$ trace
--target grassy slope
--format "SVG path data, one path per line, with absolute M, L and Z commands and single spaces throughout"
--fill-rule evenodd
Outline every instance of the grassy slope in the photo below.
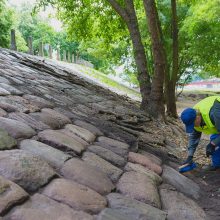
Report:
M 110 78 L 106 75 L 92 68 L 80 65 L 75 64 L 76 69 L 80 72 L 87 76 L 91 79 L 93 79 L 97 82 L 102 84 L 110 89 L 112 89 L 117 93 L 124 95 L 126 95 L 137 100 L 140 100 L 141 97 L 140 92 L 139 92 L 134 89 L 128 87 Z

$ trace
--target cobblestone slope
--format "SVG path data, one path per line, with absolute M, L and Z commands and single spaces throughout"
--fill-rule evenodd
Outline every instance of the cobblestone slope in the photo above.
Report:
M 172 153 L 180 149 L 172 138 L 173 133 L 181 134 L 181 129 L 177 126 L 170 127 L 162 124 L 158 124 L 138 108 L 138 103 L 129 100 L 76 75 L 70 70 L 39 58 L 6 50 L 0 49 L 0 215 L 3 220 L 100 220 L 200 220 L 207 219 L 204 211 L 198 204 L 201 194 L 201 188 L 197 183 L 179 173 L 174 169 L 176 160 Z M 170 131 L 164 134 L 164 129 Z

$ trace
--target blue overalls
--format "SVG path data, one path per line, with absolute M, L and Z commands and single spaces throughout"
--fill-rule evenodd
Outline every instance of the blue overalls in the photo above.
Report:
M 212 161 L 212 166 L 215 167 L 220 167 L 220 146 L 217 146 L 212 156 L 211 155 Z M 220 134 L 212 134 L 210 137 L 210 141 L 211 141 L 218 137 Z

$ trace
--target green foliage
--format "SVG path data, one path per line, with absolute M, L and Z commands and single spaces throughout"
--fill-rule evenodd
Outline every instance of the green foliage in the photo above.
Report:
M 181 30 L 181 34 L 185 36 L 188 44 L 189 44 L 188 50 L 189 50 L 192 56 L 194 61 L 198 66 L 202 70 L 208 72 L 213 75 L 219 75 L 220 69 L 219 56 L 220 58 L 220 21 L 219 23 L 220 15 L 220 0 L 203 0 L 192 6 L 189 11 L 187 18 L 184 20 L 183 24 L 184 24 Z
M 20 31 L 18 30 L 16 30 L 16 40 L 17 50 L 23 52 L 27 52 L 28 50 L 28 46 L 27 48 L 26 42 L 23 37 Z
M 13 14 L 12 10 L 8 9 L 5 4 L 5 3 L 6 2 L 1 0 L 0 3 L 0 47 L 4 47 L 8 48 L 9 47 L 10 39 L 10 31 L 13 23 L 12 18 Z

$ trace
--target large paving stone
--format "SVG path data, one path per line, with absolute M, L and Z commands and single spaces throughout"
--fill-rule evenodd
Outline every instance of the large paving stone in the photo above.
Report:
M 160 191 L 161 199 L 163 210 L 167 211 L 168 215 L 166 220 L 205 220 L 206 218 L 205 212 L 204 212 L 202 208 L 201 208 L 191 199 L 185 196 L 181 193 L 176 191 L 174 188 L 169 185 L 166 185 L 166 184 L 161 186 Z
M 45 108 L 53 108 L 54 106 L 55 105 L 51 102 L 46 100 L 41 97 L 30 95 L 24 95 L 23 97 L 29 101 L 30 103 L 35 105 L 39 107 L 40 109 Z
M 10 95 L 11 93 L 5 89 L 0 87 L 0 95 L 3 96 Z
M 21 202 L 28 198 L 28 195 L 21 187 L 14 183 L 8 180 L 1 176 L 0 177 L 0 215 L 1 215 L 10 208 L 16 204 Z
M 127 197 L 117 193 L 112 193 L 108 195 L 107 194 L 108 206 L 111 207 L 109 208 L 116 209 L 131 216 L 133 215 L 133 219 L 138 220 L 166 220 L 167 213 L 161 210 L 149 205 L 131 198 Z
M 153 171 L 139 164 L 136 164 L 128 162 L 125 167 L 124 170 L 127 171 L 134 171 L 145 174 L 147 176 L 156 184 L 158 185 L 162 183 L 162 178 L 157 174 Z
M 105 198 L 93 190 L 87 187 L 72 181 L 64 179 L 55 179 L 44 189 L 42 193 L 47 196 L 55 200 L 68 205 L 74 209 L 83 211 L 88 212 L 92 214 L 95 214 L 99 212 L 107 206 L 107 202 Z
M 0 129 L 0 150 L 8 150 L 16 146 L 17 142 L 15 139 L 10 136 L 9 136 L 8 132 L 4 131 L 6 130 Z
M 131 162 L 143 165 L 144 166 L 153 171 L 159 175 L 162 173 L 162 169 L 161 166 L 160 166 L 156 164 L 151 160 L 150 159 L 149 157 L 144 156 L 144 155 L 132 152 L 129 152 L 128 157 L 128 161 Z
M 1 175 L 10 180 L 16 183 L 26 190 L 29 191 L 34 191 L 38 189 L 40 187 L 45 184 L 56 174 L 52 168 L 44 161 L 38 157 L 34 156 L 31 154 L 25 151 L 21 150 L 7 150 L 5 151 L 1 151 L 0 154 L 0 175 Z
M 7 112 L 4 110 L 0 108 L 0 117 L 3 117 L 7 115 Z
M 140 150 L 137 152 L 147 157 L 156 164 L 160 166 L 161 166 L 162 162 L 162 160 L 158 157 L 150 153 L 143 150 Z
M 22 122 L 15 120 L 2 117 L 0 117 L 0 127 L 7 131 L 12 137 L 17 138 L 29 138 L 35 135 L 36 133 L 31 127 Z
M 129 147 L 129 145 L 123 142 L 118 141 L 113 139 L 102 136 L 100 137 L 98 137 L 98 142 L 96 144 L 108 149 L 119 155 L 123 157 L 127 156 Z
M 92 133 L 90 131 L 78 126 L 70 124 L 68 124 L 65 126 L 65 130 L 66 129 L 78 136 L 84 140 L 89 143 L 91 143 L 95 140 L 96 136 Z
M 53 129 L 57 129 L 61 128 L 66 124 L 72 123 L 71 122 L 71 120 L 64 115 L 63 115 L 58 112 L 48 108 L 45 108 L 40 111 L 42 112 L 31 113 L 31 117 L 32 116 L 37 120 L 39 120 L 51 127 Z
M 61 170 L 62 175 L 66 178 L 69 179 L 73 180 L 81 184 L 89 187 L 102 195 L 110 193 L 115 187 L 112 183 L 110 179 L 106 176 L 106 174 L 96 168 L 81 160 L 76 158 L 72 158 L 74 159 L 71 159 L 66 162 Z
M 92 145 L 88 147 L 87 150 L 92 152 L 96 154 L 104 159 L 108 161 L 116 166 L 122 167 L 126 164 L 126 160 L 124 158 L 113 152 L 112 151 L 100 146 L 96 145 Z
M 97 220 L 138 220 L 137 218 L 133 218 L 136 217 L 132 214 L 134 213 L 126 213 L 116 209 L 107 208 L 103 210 L 102 210 L 97 217 Z
M 105 173 L 113 182 L 117 182 L 117 181 L 123 172 L 123 171 L 105 160 L 95 154 L 91 152 L 85 152 L 83 155 L 82 159 L 92 166 L 96 167 Z
M 4 77 L 0 76 L 0 83 L 10 84 L 10 81 Z
M 25 108 L 29 110 L 25 111 L 21 111 L 22 109 L 19 111 L 22 112 L 28 113 L 31 112 L 35 112 L 40 110 L 36 105 L 28 103 L 30 102 L 24 98 L 20 96 L 8 96 L 4 98 L 8 98 L 6 99 L 11 102 L 8 102 L 14 105 L 18 104 L 18 106 L 21 105 L 25 106 L 22 108 L 26 109 Z
M 74 124 L 86 129 L 93 133 L 94 135 L 99 136 L 103 136 L 103 133 L 97 128 L 93 125 L 89 123 L 79 120 L 75 120 L 77 121 L 74 121 Z
M 42 122 L 37 120 L 33 117 L 30 116 L 30 115 L 20 112 L 16 112 L 14 113 L 10 113 L 8 116 L 8 118 L 23 122 L 24 123 L 28 125 L 34 129 L 41 131 L 43 130 L 50 129 L 50 127 Z
M 163 168 L 163 172 L 162 176 L 163 180 L 176 188 L 176 189 L 185 194 L 196 199 L 198 199 L 200 196 L 200 187 L 194 182 L 190 179 L 181 174 L 172 168 L 168 166 L 164 165 Z
M 19 96 L 12 96 L 2 97 L 1 95 L 0 100 L 0 107 L 6 111 L 9 112 L 16 112 L 14 111 L 27 113 L 32 112 L 39 111 L 39 108 L 36 106 L 29 104 L 29 102 L 23 98 Z
M 27 151 L 35 155 L 40 157 L 49 163 L 51 166 L 59 169 L 60 168 L 63 166 L 64 162 L 71 158 L 71 156 L 62 152 L 62 151 L 56 149 L 50 146 L 40 142 L 34 140 L 26 139 L 28 140 L 23 140 L 20 144 L 20 149 Z
M 85 149 L 85 145 L 84 145 L 78 141 L 68 135 L 65 134 L 59 131 L 49 130 L 44 130 L 46 131 L 39 132 L 38 135 L 39 139 L 43 142 L 47 144 L 58 148 L 62 150 L 69 151 L 73 151 L 78 154 L 82 154 L 80 153 Z
M 128 172 L 125 172 L 119 180 L 118 184 L 117 185 L 117 190 L 123 194 L 124 195 L 128 196 L 133 199 L 146 203 L 153 206 L 157 208 L 161 208 L 160 198 L 158 192 L 156 184 L 148 177 L 144 174 L 132 171 Z
M 19 90 L 12 86 L 5 83 L 0 83 L 0 87 L 8 91 L 13 95 L 22 95 L 23 93 L 23 92 Z
M 37 194 L 33 195 L 27 202 L 20 206 L 19 207 L 15 207 L 4 219 L 5 220 L 94 220 L 93 216 L 81 211 L 77 211 L 64 204 L 57 202 L 56 201 L 49 198 L 48 197 L 37 193 Z
M 84 140 L 80 137 L 75 134 L 69 130 L 67 129 L 60 129 L 59 131 L 62 133 L 71 137 L 75 140 L 81 143 L 82 145 L 87 146 L 90 144 Z

